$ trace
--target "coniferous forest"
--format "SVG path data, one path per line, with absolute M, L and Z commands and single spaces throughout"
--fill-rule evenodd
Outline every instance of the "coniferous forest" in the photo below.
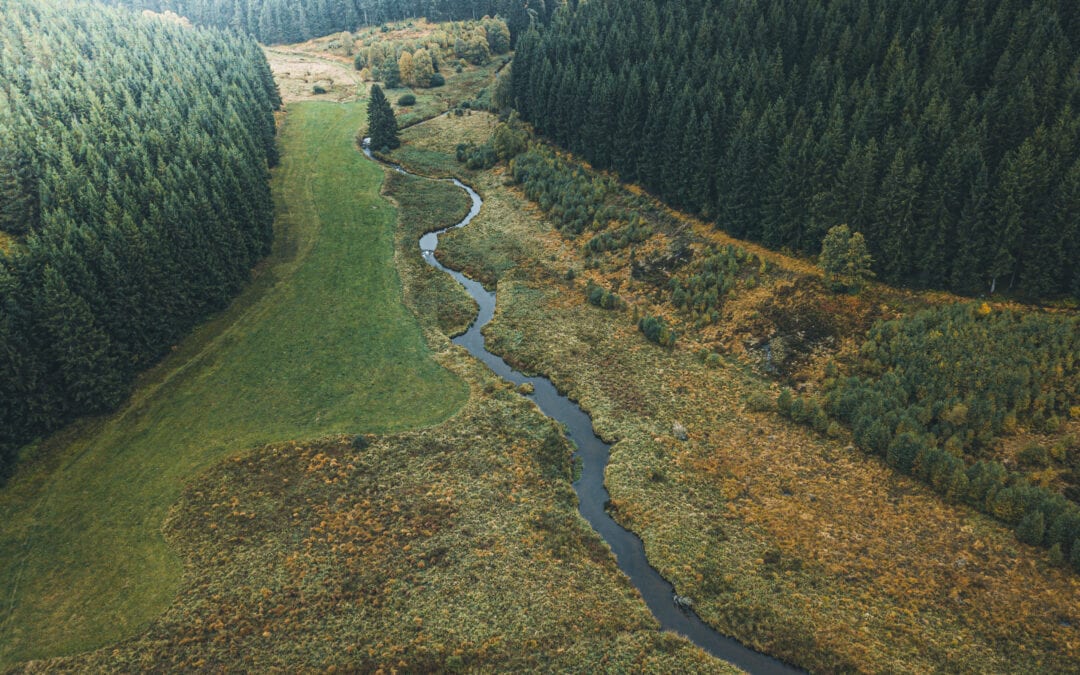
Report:
M 79 415 L 108 411 L 123 399 L 135 374 L 160 356 L 197 321 L 225 305 L 246 280 L 252 265 L 270 250 L 273 214 L 267 168 L 276 161 L 273 110 L 279 103 L 276 87 L 261 51 L 253 40 L 87 4 L 60 6 L 28 0 L 8 0 L 0 17 L 0 232 L 9 249 L 0 258 L 0 474 L 10 472 L 18 446 Z
M 841 223 L 865 235 L 880 280 L 974 293 L 1004 291 L 1028 297 L 1080 295 L 1080 103 L 1080 4 L 1060 1 L 852 0 L 747 3 L 734 0 L 598 0 L 557 12 L 548 28 L 521 36 L 513 68 L 513 104 L 545 135 L 628 181 L 636 181 L 677 207 L 706 216 L 731 235 L 816 254 L 828 229 Z
M 454 21 L 500 15 L 506 20 L 514 38 L 528 27 L 533 19 L 545 20 L 558 3 L 541 0 L 105 0 L 111 3 L 135 9 L 148 9 L 161 12 L 171 11 L 186 17 L 198 24 L 238 30 L 252 34 L 261 42 L 271 44 L 302 41 L 340 31 L 352 31 L 363 25 L 373 25 L 423 16 L 433 22 Z

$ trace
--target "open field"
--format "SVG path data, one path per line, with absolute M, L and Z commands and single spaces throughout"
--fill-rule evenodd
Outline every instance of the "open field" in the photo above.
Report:
M 453 150 L 457 144 L 470 142 L 480 145 L 487 141 L 493 133 L 497 119 L 496 115 L 481 111 L 469 111 L 462 116 L 442 115 L 422 122 L 423 130 L 413 133 L 411 127 L 403 132 L 404 145 L 392 153 L 391 159 L 409 166 L 414 171 L 424 176 L 441 177 L 459 176 L 466 179 L 474 173 L 455 160 Z M 445 152 L 446 146 L 451 148 L 450 155 Z
M 264 47 L 267 58 L 271 65 L 282 99 L 287 102 L 314 100 L 346 102 L 366 96 L 366 87 L 359 74 L 348 60 L 304 50 L 294 46 L 284 47 Z M 326 90 L 325 94 L 314 94 L 314 86 L 319 86 Z
M 724 308 L 735 316 L 698 331 L 655 299 L 650 286 L 630 276 L 626 250 L 587 260 L 581 251 L 592 232 L 571 240 L 560 235 L 518 190 L 504 186 L 498 169 L 469 177 L 491 208 L 469 228 L 451 233 L 440 247 L 440 259 L 498 285 L 499 303 L 495 320 L 487 330 L 489 347 L 525 369 L 546 374 L 591 412 L 598 432 L 616 443 L 606 478 L 617 518 L 644 538 L 650 560 L 717 627 L 763 649 L 815 670 L 887 672 L 1070 672 L 1080 658 L 1080 578 L 1049 563 L 1046 552 L 1019 543 L 1008 528 L 969 509 L 944 503 L 931 489 L 898 474 L 854 448 L 842 434 L 836 440 L 792 424 L 756 401 L 774 401 L 778 388 L 761 375 L 753 344 L 771 319 L 810 303 L 831 306 L 814 291 L 817 275 L 803 262 L 768 253 L 770 272 L 756 288 L 741 291 Z M 946 299 L 892 290 L 876 285 L 861 298 L 840 298 L 834 310 L 853 325 Z M 673 351 L 648 343 L 633 324 L 635 311 L 671 315 L 682 333 Z M 725 237 L 692 226 L 658 234 L 638 251 L 663 250 L 678 238 L 696 247 L 726 243 Z M 630 308 L 608 312 L 585 303 L 585 282 L 589 278 L 617 291 Z M 405 133 L 406 144 L 420 140 L 429 152 L 438 150 L 435 133 L 450 139 L 453 134 L 421 125 Z M 793 377 L 820 366 L 811 353 L 788 374 Z M 677 441 L 674 423 L 687 427 L 687 441 Z M 725 354 L 706 363 L 700 356 L 714 351 Z M 395 155 L 407 162 L 407 146 Z
M 363 105 L 293 104 L 282 135 L 283 161 L 272 177 L 278 215 L 274 250 L 244 294 L 224 313 L 182 343 L 171 357 L 143 377 L 131 401 L 113 416 L 78 423 L 42 444 L 0 495 L 0 592 L 0 665 L 85 650 L 130 635 L 167 607 L 180 585 L 181 561 L 162 536 L 161 522 L 192 476 L 232 454 L 261 444 L 344 433 L 387 432 L 435 424 L 456 412 L 467 398 L 467 385 L 432 360 L 415 316 L 405 308 L 392 254 L 396 210 L 378 195 L 383 172 L 354 149 L 353 135 L 363 123 Z

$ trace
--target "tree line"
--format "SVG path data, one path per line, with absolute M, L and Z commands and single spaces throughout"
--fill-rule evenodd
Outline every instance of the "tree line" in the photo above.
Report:
M 514 39 L 534 21 L 546 21 L 557 3 L 551 0 L 546 5 L 544 0 L 105 0 L 132 9 L 148 9 L 159 12 L 172 11 L 200 25 L 229 28 L 254 35 L 260 42 L 271 44 L 299 42 L 341 31 L 354 31 L 357 27 L 422 17 L 434 22 L 473 20 L 498 15 L 504 18 Z
M 674 206 L 708 217 L 733 235 L 814 255 L 828 229 L 843 224 L 865 236 L 877 276 L 889 282 L 932 286 L 970 293 L 1008 290 L 1033 297 L 1080 295 L 1080 146 L 1080 4 L 1052 0 L 967 2 L 960 0 L 825 0 L 744 2 L 740 0 L 599 0 L 563 6 L 545 30 L 530 30 L 519 38 L 513 69 L 511 102 L 539 131 L 602 169 L 615 169 L 624 180 L 638 182 Z
M 80 415 L 110 411 L 123 399 L 135 374 L 156 359 L 208 312 L 221 309 L 245 282 L 253 265 L 270 250 L 273 214 L 268 167 L 276 161 L 274 109 L 281 103 L 268 64 L 255 41 L 214 30 L 193 28 L 87 3 L 8 0 L 0 17 L 0 189 L 0 232 L 13 245 L 0 256 L 0 476 L 11 472 L 19 446 Z

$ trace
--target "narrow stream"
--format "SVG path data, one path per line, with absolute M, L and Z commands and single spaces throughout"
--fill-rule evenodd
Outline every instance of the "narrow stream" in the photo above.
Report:
M 802 672 L 774 658 L 751 649 L 719 633 L 705 623 L 690 609 L 682 609 L 675 604 L 674 587 L 648 563 L 641 538 L 615 522 L 605 509 L 610 496 L 604 484 L 604 473 L 608 462 L 610 447 L 595 434 L 589 417 L 578 405 L 562 394 L 545 377 L 529 377 L 513 369 L 500 357 L 486 350 L 482 329 L 494 316 L 496 295 L 462 273 L 443 266 L 434 255 L 440 235 L 449 230 L 466 226 L 480 211 L 483 201 L 473 189 L 454 178 L 453 183 L 467 192 L 471 200 L 471 207 L 467 216 L 458 224 L 422 236 L 419 243 L 423 258 L 432 266 L 448 274 L 460 283 L 479 306 L 478 315 L 466 332 L 452 340 L 487 365 L 500 377 L 517 385 L 528 383 L 535 389 L 528 397 L 535 402 L 543 413 L 564 425 L 566 437 L 575 444 L 582 466 L 581 476 L 573 485 L 579 500 L 579 512 L 615 553 L 619 567 L 638 589 L 650 610 L 664 629 L 683 635 L 707 652 L 751 673 L 767 675 Z M 414 175 L 397 165 L 388 165 L 400 173 Z M 365 144 L 364 153 L 375 161 Z

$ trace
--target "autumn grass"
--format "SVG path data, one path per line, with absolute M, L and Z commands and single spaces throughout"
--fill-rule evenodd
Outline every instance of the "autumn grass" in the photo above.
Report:
M 384 188 L 385 194 L 399 206 L 401 217 L 396 239 L 396 265 L 401 272 L 408 305 L 423 321 L 430 320 L 429 339 L 434 342 L 433 347 L 445 346 L 445 337 L 463 333 L 476 316 L 477 305 L 461 286 L 448 275 L 424 262 L 419 253 L 418 240 L 424 233 L 458 223 L 469 212 L 470 200 L 464 191 L 447 181 L 428 180 L 395 172 L 388 172 Z
M 161 536 L 161 522 L 191 477 L 232 453 L 265 443 L 345 433 L 386 432 L 435 424 L 458 411 L 468 394 L 464 382 L 433 361 L 416 319 L 403 305 L 400 280 L 393 264 L 394 208 L 379 196 L 383 172 L 356 151 L 352 136 L 363 123 L 363 105 L 294 104 L 282 134 L 283 161 L 272 177 L 277 210 L 275 249 L 250 288 L 224 313 L 179 346 L 175 354 L 145 376 L 128 404 L 112 417 L 82 422 L 44 443 L 0 495 L 0 600 L 0 665 L 89 649 L 131 634 L 168 606 L 180 584 L 181 561 Z
M 476 112 L 471 115 L 438 117 L 405 130 L 402 135 L 403 146 L 389 154 L 389 158 L 412 171 L 431 176 L 454 176 L 468 183 L 481 194 L 486 204 L 467 229 L 472 246 L 460 247 L 448 243 L 465 234 L 465 230 L 451 230 L 440 239 L 445 243 L 435 252 L 441 262 L 480 281 L 488 288 L 494 288 L 496 281 L 528 257 L 522 242 L 522 233 L 535 225 L 535 219 L 528 214 L 535 210 L 531 205 L 523 205 L 502 188 L 502 173 L 497 170 L 492 172 L 472 171 L 456 160 L 455 150 L 458 143 L 483 144 L 494 132 L 497 118 L 489 113 Z
M 770 270 L 759 287 L 743 289 L 725 307 L 722 325 L 696 330 L 666 304 L 652 286 L 632 277 L 626 250 L 588 260 L 581 253 L 589 234 L 566 240 L 516 191 L 490 172 L 475 178 L 491 209 L 487 226 L 471 227 L 444 238 L 442 259 L 452 264 L 476 264 L 498 287 L 498 313 L 486 331 L 489 348 L 525 369 L 545 374 L 590 412 L 599 434 L 615 443 L 606 479 L 616 517 L 644 538 L 650 562 L 693 599 L 702 616 L 719 629 L 757 647 L 813 670 L 883 672 L 1069 672 L 1080 659 L 1080 578 L 1050 564 L 1045 553 L 1017 542 L 1007 527 L 965 508 L 943 503 L 930 489 L 896 473 L 847 444 L 791 424 L 753 402 L 775 399 L 776 387 L 760 375 L 754 347 L 783 321 L 811 321 L 835 315 L 837 333 L 810 346 L 790 374 L 809 373 L 819 361 L 815 350 L 844 348 L 852 332 L 875 318 L 933 301 L 876 287 L 862 301 L 818 294 L 816 275 L 804 276 L 801 261 L 786 266 L 781 255 L 769 254 Z M 634 310 L 669 316 L 683 334 L 673 351 L 647 343 L 633 323 Z M 699 248 L 726 241 L 690 226 L 659 233 L 636 252 L 640 259 L 684 244 Z M 607 311 L 585 304 L 585 282 L 590 278 L 620 293 L 629 306 L 623 311 Z M 689 429 L 687 441 L 676 440 L 675 422 Z M 701 354 L 719 353 L 707 362 Z
M 288 102 L 308 100 L 347 102 L 365 97 L 366 85 L 349 60 L 337 58 L 314 49 L 304 49 L 304 45 L 264 47 L 264 52 L 274 74 L 282 99 Z M 324 94 L 313 93 L 316 85 L 325 90 Z
M 459 415 L 437 428 L 366 439 L 361 445 L 344 436 L 311 443 L 267 446 L 248 456 L 217 465 L 186 491 L 165 525 L 165 535 L 184 558 L 186 574 L 176 602 L 141 635 L 112 647 L 39 665 L 52 672 L 122 671 L 379 672 L 732 672 L 679 637 L 659 631 L 631 585 L 615 572 L 609 551 L 575 514 L 568 482 L 546 482 L 545 446 L 556 444 L 564 471 L 569 452 L 556 427 L 528 402 L 459 352 L 455 369 L 486 395 L 474 397 Z
M 483 66 L 468 66 L 459 73 L 447 66 L 442 71 L 447 83 L 441 87 L 431 88 L 400 88 L 387 90 L 387 96 L 394 105 L 395 112 L 400 127 L 404 128 L 447 111 L 464 102 L 473 101 L 479 90 L 493 85 L 496 72 L 502 67 L 506 55 L 496 58 Z M 402 107 L 397 105 L 398 96 L 411 92 L 418 100 L 414 106 Z

